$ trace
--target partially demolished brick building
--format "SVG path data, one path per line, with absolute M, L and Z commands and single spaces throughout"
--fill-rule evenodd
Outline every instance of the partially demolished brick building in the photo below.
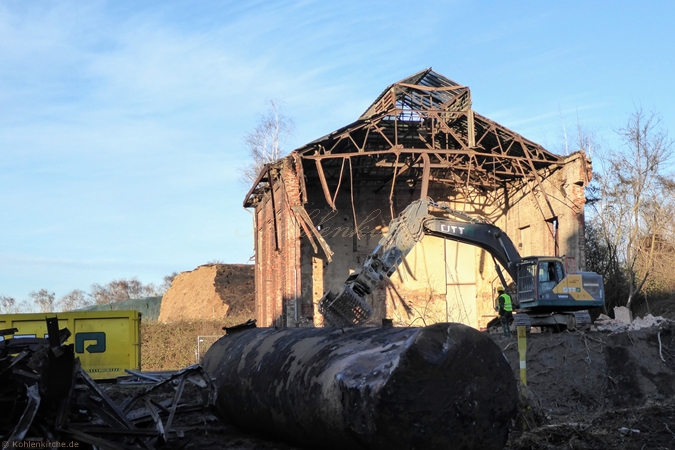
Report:
M 244 207 L 254 208 L 256 313 L 259 326 L 319 326 L 324 323 L 316 305 L 326 290 L 338 291 L 351 271 L 358 269 L 366 256 L 372 252 L 390 221 L 414 200 L 427 197 L 449 203 L 457 210 L 486 219 L 506 231 L 523 256 L 536 255 L 568 256 L 569 265 L 584 266 L 584 190 L 591 177 L 591 164 L 582 151 L 562 157 L 472 110 L 470 89 L 428 69 L 389 86 L 356 121 L 295 150 L 281 160 L 265 167 L 245 197 Z M 393 275 L 391 282 L 368 298 L 374 310 L 373 324 L 391 318 L 396 325 L 421 325 L 444 321 L 460 322 L 481 329 L 496 315 L 493 305 L 498 280 L 492 257 L 481 248 L 428 236 L 418 243 Z

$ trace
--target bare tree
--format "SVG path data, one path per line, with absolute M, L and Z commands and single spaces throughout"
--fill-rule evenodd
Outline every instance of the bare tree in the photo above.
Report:
M 642 109 L 636 109 L 624 127 L 618 130 L 623 147 L 596 154 L 596 160 L 603 166 L 595 179 L 598 195 L 593 204 L 595 212 L 592 219 L 597 232 L 601 233 L 606 248 L 616 253 L 627 279 L 627 293 L 626 306 L 630 307 L 635 297 L 643 288 L 648 279 L 661 250 L 669 247 L 662 245 L 661 237 L 665 235 L 667 226 L 675 220 L 675 206 L 673 202 L 675 191 L 675 179 L 669 171 L 669 164 L 673 158 L 673 141 L 662 126 L 658 115 L 644 113 Z
M 140 298 L 144 297 L 145 290 L 145 286 L 135 277 L 128 280 L 123 279 L 111 282 L 109 286 L 114 287 L 115 292 L 119 292 L 119 295 L 123 300 L 135 298 Z
M 106 304 L 113 303 L 129 299 L 128 290 L 128 283 L 124 280 L 114 280 L 105 285 L 95 284 L 91 286 L 91 294 L 96 304 Z
M 29 296 L 37 306 L 40 312 L 54 312 L 55 293 L 49 291 L 45 289 L 42 289 L 36 292 L 35 291 L 30 293 Z
M 267 100 L 268 108 L 268 112 L 260 117 L 258 123 L 255 128 L 244 136 L 244 143 L 251 160 L 250 164 L 242 168 L 242 182 L 248 185 L 254 182 L 265 165 L 279 160 L 284 155 L 284 146 L 287 140 L 294 131 L 294 123 L 291 119 L 284 115 L 281 109 L 281 102 L 278 100 Z
M 30 312 L 32 308 L 29 302 L 25 300 L 19 301 L 18 302 L 12 297 L 0 295 L 0 314 L 10 314 Z
M 96 283 L 91 286 L 91 296 L 96 304 L 100 305 L 103 304 L 108 304 L 122 301 L 130 299 L 129 288 L 129 281 L 122 279 L 114 280 L 105 285 L 101 285 Z
M 101 305 L 132 299 L 161 296 L 168 288 L 175 277 L 179 274 L 175 272 L 164 278 L 162 285 L 158 287 L 154 283 L 144 284 L 136 278 L 114 280 L 104 285 L 96 283 L 92 285 L 90 294 L 78 289 L 73 290 L 56 301 L 54 293 L 44 289 L 29 294 L 30 299 L 40 312 L 69 311 L 86 307 L 94 304 Z M 27 312 L 33 309 L 31 303 L 25 300 L 18 303 L 13 297 L 0 295 L 0 313 L 9 314 L 21 312 Z
M 648 279 L 645 283 L 643 289 L 650 297 L 658 299 L 660 297 L 670 297 L 675 290 L 675 280 L 673 277 L 673 267 L 675 267 L 675 241 L 673 231 L 673 224 L 670 223 L 667 230 L 661 234 L 646 237 L 646 242 L 641 243 L 645 248 L 654 247 L 654 256 L 651 260 L 651 265 Z M 638 263 L 640 268 L 645 267 L 650 263 L 648 254 L 642 253 Z
M 162 295 L 167 292 L 169 288 L 170 288 L 173 281 L 179 274 L 179 272 L 174 272 L 169 275 L 168 275 L 163 278 L 163 282 L 160 286 L 158 292 L 159 295 Z
M 152 283 L 145 285 L 134 277 L 129 279 L 122 279 L 114 280 L 105 285 L 96 283 L 91 286 L 90 296 L 95 304 L 108 304 L 133 299 L 158 296 L 161 294 L 158 288 Z
M 86 307 L 92 305 L 93 302 L 90 296 L 87 295 L 83 290 L 76 289 L 61 297 L 56 303 L 54 308 L 58 311 L 70 311 Z
M 157 287 L 154 283 L 150 283 L 148 284 L 143 286 L 141 298 L 150 297 L 158 297 L 162 295 L 160 291 L 161 287 Z
M 90 295 L 93 300 L 94 304 L 98 305 L 111 303 L 115 301 L 108 290 L 106 286 L 97 283 L 91 284 Z
M 16 309 L 17 308 L 17 304 L 16 300 L 12 297 L 7 296 L 3 295 L 0 295 L 0 313 L 7 314 L 12 314 L 18 312 Z

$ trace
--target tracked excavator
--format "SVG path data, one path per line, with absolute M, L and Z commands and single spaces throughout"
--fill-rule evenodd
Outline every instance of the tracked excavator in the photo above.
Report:
M 388 232 L 384 235 L 372 253 L 365 259 L 363 267 L 350 275 L 338 294 L 328 291 L 319 302 L 318 308 L 328 326 L 350 327 L 364 325 L 374 313 L 366 300 L 367 296 L 389 279 L 403 259 L 424 236 L 434 236 L 480 247 L 492 255 L 498 276 L 503 286 L 509 286 L 503 272 L 507 272 L 513 282 L 511 292 L 515 312 L 514 317 L 515 324 L 530 327 L 561 329 L 573 329 L 592 322 L 587 309 L 604 305 L 604 286 L 602 276 L 592 272 L 566 273 L 564 261 L 561 257 L 543 256 L 531 256 L 521 257 L 508 235 L 495 225 L 453 209 L 449 205 L 428 199 L 421 199 L 412 203 L 396 218 L 390 224 Z M 441 217 L 429 213 L 429 207 L 434 207 L 441 213 Z

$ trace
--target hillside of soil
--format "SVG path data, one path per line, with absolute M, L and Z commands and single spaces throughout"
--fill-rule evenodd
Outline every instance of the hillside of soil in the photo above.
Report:
M 240 316 L 245 321 L 255 317 L 254 294 L 255 290 L 254 279 L 254 269 L 253 265 L 233 264 L 209 264 L 198 267 L 192 271 L 182 273 L 175 277 L 169 289 L 163 296 L 159 316 L 159 321 L 165 323 L 185 321 L 210 320 L 220 320 Z

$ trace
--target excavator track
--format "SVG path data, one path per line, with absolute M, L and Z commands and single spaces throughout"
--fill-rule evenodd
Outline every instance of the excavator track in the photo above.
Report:
M 588 311 L 578 311 L 562 313 L 546 314 L 530 314 L 522 312 L 514 314 L 514 318 L 513 327 L 524 326 L 529 334 L 532 326 L 539 327 L 553 331 L 574 330 L 584 330 L 589 329 L 592 324 L 592 320 Z
M 576 320 L 576 330 L 589 330 L 592 324 L 592 319 L 587 309 L 582 311 L 577 311 L 573 312 Z
M 517 313 L 513 316 L 514 320 L 513 325 L 514 330 L 518 330 L 517 329 L 516 327 L 520 326 L 524 326 L 526 327 L 526 331 L 528 334 L 531 330 L 531 321 L 529 315 L 528 315 L 524 313 Z

